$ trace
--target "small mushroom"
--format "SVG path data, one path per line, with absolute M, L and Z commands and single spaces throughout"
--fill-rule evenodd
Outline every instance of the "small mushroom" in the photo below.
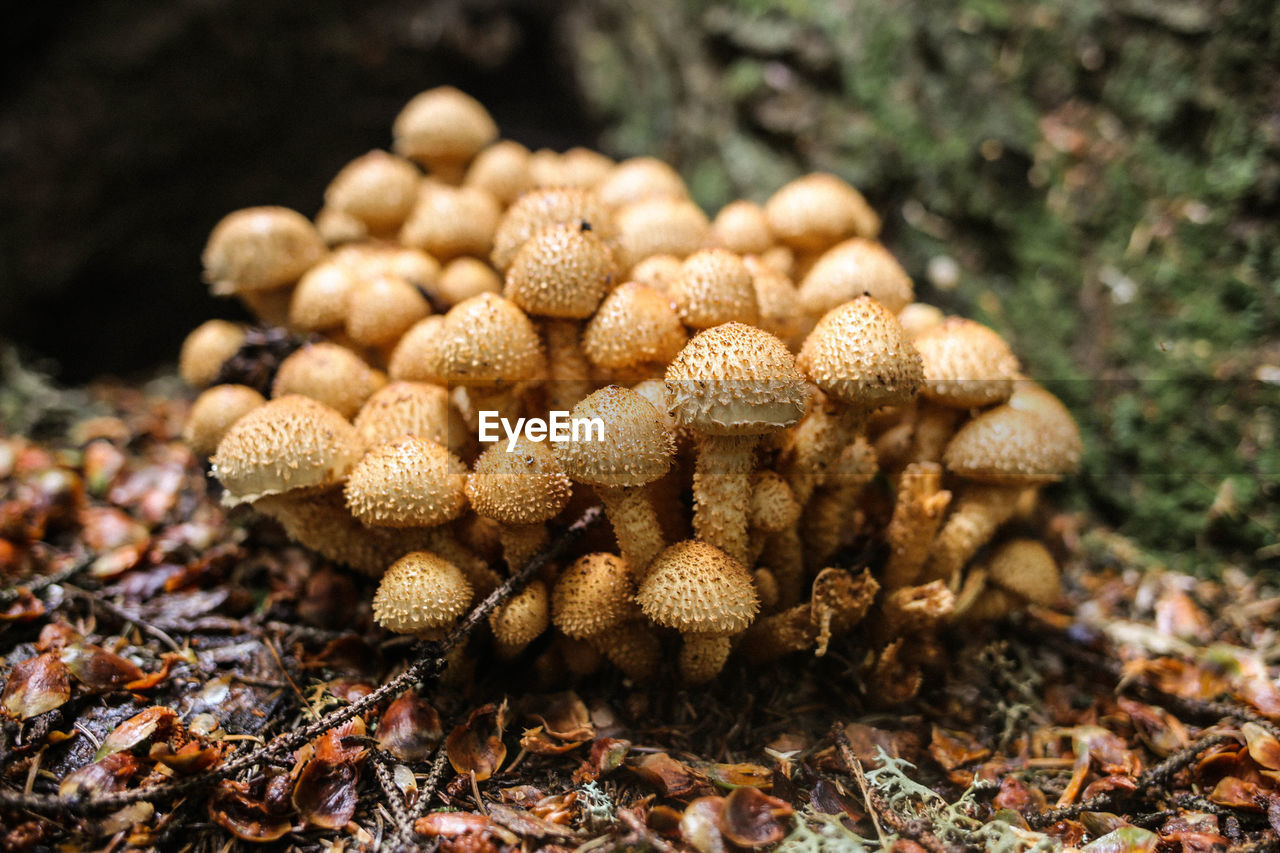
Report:
M 396 633 L 415 635 L 422 639 L 438 639 L 466 610 L 472 600 L 473 589 L 457 566 L 430 551 L 416 551 L 406 554 L 391 565 L 383 576 L 373 599 L 373 614 L 378 624 Z
M 753 278 L 745 263 L 738 255 L 723 249 L 705 249 L 692 254 L 683 262 L 679 276 L 670 284 L 667 292 L 684 324 L 694 329 L 705 329 L 731 322 L 755 325 L 760 317 Z
M 374 150 L 355 159 L 342 168 L 326 188 L 324 197 L 326 208 L 355 218 L 372 234 L 386 234 L 396 231 L 410 214 L 422 175 L 413 163 L 384 151 Z
M 643 284 L 628 282 L 616 288 L 607 295 L 587 324 L 582 336 L 582 347 L 586 356 L 596 367 L 608 370 L 616 378 L 627 378 L 660 376 L 667 365 L 687 343 L 687 335 L 678 315 L 665 295 Z
M 687 198 L 688 190 L 677 172 L 667 163 L 652 157 L 635 157 L 623 161 L 614 166 L 599 184 L 596 190 L 602 203 L 611 208 L 619 208 L 631 203 L 653 198 Z
M 955 613 L 956 620 L 966 622 L 995 621 L 1027 603 L 1048 607 L 1054 604 L 1061 593 L 1060 574 L 1056 561 L 1042 543 L 1031 539 L 1014 539 L 1000 545 L 974 573 L 979 578 L 985 577 L 985 581 L 967 595 L 962 594 Z
M 657 668 L 661 652 L 658 640 L 646 627 L 633 597 L 632 575 L 623 558 L 609 553 L 591 553 L 579 558 L 563 572 L 555 584 L 552 601 L 552 622 L 563 634 L 572 639 L 585 641 L 602 653 L 629 677 L 639 681 L 651 679 Z
M 189 386 L 199 389 L 206 388 L 215 382 L 224 364 L 238 352 L 245 341 L 246 333 L 243 327 L 227 321 L 214 319 L 204 322 L 189 333 L 183 342 L 179 357 L 179 374 Z
M 891 592 L 914 583 L 922 570 L 935 536 L 951 500 L 951 492 L 941 488 L 942 466 L 935 462 L 918 462 L 907 465 L 899 479 L 894 511 L 884 536 L 889 546 L 889 556 L 883 575 L 883 586 Z
M 466 493 L 476 514 L 497 520 L 504 554 L 510 572 L 516 571 L 548 541 L 545 523 L 563 510 L 572 494 L 572 486 L 549 442 L 532 440 L 522 434 L 510 450 L 506 442 L 500 441 L 487 448 L 476 461 L 473 472 L 467 482 Z
M 444 315 L 431 315 L 417 322 L 406 331 L 394 347 L 388 360 L 387 373 L 392 381 L 414 381 L 445 385 L 445 379 L 437 372 L 436 351 L 445 327 Z
M 446 261 L 461 255 L 484 256 L 490 252 L 502 209 L 497 199 L 485 190 L 472 186 L 455 187 L 428 181 L 422 185 L 413 209 L 399 232 L 399 240 L 404 245 L 425 251 L 438 260 Z
M 765 204 L 765 211 L 771 231 L 779 241 L 798 250 L 821 251 L 849 236 L 876 237 L 880 228 L 879 218 L 858 191 L 836 176 L 825 173 L 814 173 L 799 178 L 787 184 L 774 193 Z
M 586 223 L 599 238 L 612 248 L 615 233 L 613 217 L 593 191 L 568 188 L 551 188 L 531 191 L 521 196 L 505 212 L 499 222 L 493 241 L 492 261 L 495 268 L 504 274 L 522 246 L 540 230 L 555 225 L 570 225 Z
M 539 188 L 556 187 L 592 189 L 602 182 L 615 167 L 614 161 L 605 154 L 582 147 L 573 147 L 561 154 L 544 148 L 532 153 L 529 163 L 529 170 L 534 186 Z
M 520 143 L 509 140 L 500 140 L 479 152 L 469 166 L 463 182 L 463 186 L 473 186 L 488 191 L 503 205 L 509 205 L 521 195 L 533 188 L 533 180 L 530 171 L 530 151 Z
M 864 438 L 860 437 L 843 449 L 833 465 L 825 472 L 823 485 L 816 490 L 804 513 L 799 536 L 803 541 L 804 566 L 813 572 L 824 567 L 840 548 L 850 543 L 858 533 L 858 504 L 865 488 L 875 477 L 880 468 L 876 451 Z M 789 545 L 788 554 L 793 553 L 794 545 Z M 786 531 L 778 536 L 787 536 Z
M 422 92 L 409 101 L 397 116 L 392 127 L 395 152 L 424 165 L 434 177 L 447 182 L 456 182 L 471 159 L 498 136 L 497 127 L 487 110 L 473 98 L 452 87 L 442 86 Z
M 550 622 L 549 596 L 545 585 L 539 580 L 533 580 L 522 590 L 494 610 L 489 619 L 490 628 L 494 636 L 498 657 L 504 659 L 514 658 L 546 630 Z
M 774 245 L 774 237 L 770 229 L 764 209 L 753 201 L 739 200 L 730 203 L 721 209 L 712 222 L 707 238 L 709 246 L 720 247 L 742 255 L 753 254 L 757 255 L 767 251 Z
M 281 363 L 272 386 L 272 397 L 279 397 L 297 394 L 312 398 L 335 410 L 344 418 L 352 417 L 373 393 L 385 384 L 385 376 L 367 365 L 360 357 L 347 348 L 333 343 L 321 342 L 302 346 Z
M 347 506 L 352 515 L 367 525 L 386 527 L 434 527 L 459 517 L 466 506 L 466 466 L 442 445 L 428 438 L 406 435 L 374 447 L 364 455 L 351 471 L 344 488 Z
M 447 446 L 449 442 L 449 394 L 447 389 L 439 385 L 429 383 L 399 381 L 389 383 L 369 397 L 354 418 L 353 425 L 368 448 L 405 435 L 419 436 Z
M 865 294 L 875 299 L 895 315 L 914 299 L 912 281 L 898 262 L 883 245 L 872 240 L 855 237 L 840 243 L 824 252 L 809 270 L 800 285 L 798 294 L 801 308 L 814 319 L 849 300 Z
M 213 228 L 202 255 L 205 279 L 217 295 L 279 288 L 294 282 L 328 252 L 327 247 L 311 222 L 296 211 L 281 207 L 266 206 L 242 209 L 227 215 Z
M 444 304 L 451 306 L 482 293 L 502 293 L 502 280 L 489 264 L 477 258 L 463 256 L 451 260 L 441 271 L 437 288 L 437 294 Z
M 194 453 L 203 458 L 213 454 L 222 438 L 234 423 L 246 414 L 265 403 L 265 398 L 255 389 L 240 384 L 224 384 L 210 387 L 199 395 L 189 411 L 183 432 L 183 438 Z
M 653 197 L 630 203 L 618 209 L 615 214 L 618 246 L 617 260 L 621 270 L 629 270 L 651 255 L 672 255 L 682 259 L 704 246 L 709 225 L 706 215 L 693 201 L 668 197 Z

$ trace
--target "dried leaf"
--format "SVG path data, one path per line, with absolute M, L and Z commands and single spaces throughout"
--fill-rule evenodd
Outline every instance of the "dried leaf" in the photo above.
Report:
M 1159 756 L 1166 757 L 1189 745 L 1190 739 L 1184 725 L 1175 717 L 1164 709 L 1121 697 L 1118 701 L 1119 707 L 1128 714 L 1141 740 Z
M 271 811 L 263 801 L 249 796 L 247 786 L 243 783 L 222 779 L 209 801 L 208 812 L 211 819 L 241 840 L 256 842 L 269 842 L 278 840 L 292 829 L 292 821 Z
M 1218 805 L 1257 811 L 1261 810 L 1256 800 L 1263 791 L 1257 784 L 1232 776 L 1227 776 L 1220 780 L 1208 797 L 1210 801 Z
M 533 754 L 546 755 L 556 755 L 566 753 L 582 745 L 583 741 L 571 742 L 566 742 L 550 737 L 540 725 L 523 731 L 520 742 L 521 748 Z
M 1116 830 L 1084 846 L 1081 850 L 1087 853 L 1154 853 L 1159 842 L 1159 836 L 1152 832 L 1135 826 L 1127 826 Z
M 1108 775 L 1092 782 L 1083 791 L 1082 798 L 1086 800 L 1096 795 L 1114 791 L 1130 792 L 1136 790 L 1137 786 L 1136 782 L 1132 777 L 1116 775 Z
M 960 767 L 983 759 L 990 755 L 990 750 L 983 747 L 972 737 L 963 733 L 945 730 L 933 725 L 929 753 L 947 771 L 955 770 Z
M 125 750 L 130 750 L 142 743 L 156 737 L 166 741 L 178 727 L 177 713 L 173 709 L 162 706 L 153 706 L 138 713 L 118 725 L 103 741 L 95 756 L 95 760 L 100 760 L 109 755 Z
M 862 819 L 866 814 L 849 793 L 840 789 L 837 785 L 825 779 L 819 779 L 810 792 L 810 803 L 815 810 L 824 814 L 844 814 L 856 821 Z
M 80 768 L 67 775 L 62 781 L 59 787 L 59 797 L 90 797 L 123 791 L 141 768 L 138 759 L 129 752 L 118 752 Z
M 628 740 L 605 737 L 596 739 L 592 744 L 588 758 L 573 774 L 574 784 L 581 784 L 588 781 L 593 781 L 614 771 L 621 765 L 632 745 Z
M 346 826 L 354 814 L 358 803 L 357 785 L 359 780 L 359 768 L 353 761 L 345 760 L 334 761 L 318 757 L 307 762 L 299 776 L 293 792 L 292 802 L 306 825 L 332 829 L 340 829 Z
M 1246 739 L 1249 756 L 1258 764 L 1270 770 L 1280 770 L 1280 741 L 1263 727 L 1251 722 L 1247 722 L 1242 727 L 1242 732 Z
M 665 753 L 653 753 L 632 759 L 627 766 L 645 782 L 658 790 L 661 796 L 678 799 L 684 799 L 707 793 L 712 790 L 700 774 Z
M 396 699 L 382 714 L 378 725 L 377 740 L 380 747 L 389 752 L 401 761 L 421 761 L 427 759 L 443 737 L 442 724 L 438 713 L 432 706 L 415 693 L 409 692 Z
M 547 735 L 560 741 L 581 743 L 594 737 L 595 731 L 589 712 L 582 700 L 572 690 L 547 696 L 540 702 L 538 710 L 529 712 L 528 716 L 538 721 Z
M 70 671 L 54 652 L 48 652 L 15 664 L 9 676 L 0 703 L 6 713 L 20 720 L 28 719 L 58 708 L 71 698 Z
M 197 741 L 190 741 L 179 748 L 176 752 L 166 743 L 154 744 L 148 754 L 151 759 L 165 765 L 181 775 L 190 775 L 207 769 L 213 766 L 221 756 L 221 750 L 215 746 L 203 746 Z
M 794 811 L 789 804 L 768 795 L 752 787 L 742 787 L 735 790 L 725 798 L 720 824 L 723 835 L 737 846 L 750 848 L 766 846 L 781 841 L 791 825 Z
M 500 768 L 506 756 L 506 748 L 502 740 L 505 723 L 506 701 L 500 706 L 487 704 L 473 711 L 466 723 L 457 727 L 449 734 L 445 744 L 449 761 L 456 772 L 464 776 L 474 772 L 477 781 L 486 781 Z
M 711 782 L 720 788 L 731 790 L 746 787 L 768 790 L 773 786 L 773 771 L 760 765 L 743 763 L 745 764 L 715 764 L 702 770 Z
M 96 645 L 84 642 L 77 642 L 64 647 L 60 653 L 60 657 L 75 678 L 90 690 L 100 692 L 122 689 L 129 683 L 142 679 L 145 674 L 137 665 Z
M 33 621 L 43 616 L 46 612 L 45 604 L 26 587 L 19 587 L 16 591 L 16 596 L 9 606 L 0 612 L 0 622 L 24 622 Z
M 64 622 L 51 622 L 42 627 L 35 645 L 37 651 L 43 652 L 60 650 L 69 644 L 81 640 L 82 636 L 69 625 Z
M 574 837 L 574 833 L 566 828 L 521 809 L 499 803 L 490 803 L 487 807 L 491 819 L 520 836 L 527 838 L 555 838 L 568 839 Z

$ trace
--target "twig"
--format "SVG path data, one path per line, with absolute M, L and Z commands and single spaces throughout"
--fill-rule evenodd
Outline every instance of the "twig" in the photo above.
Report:
M 48 586 L 61 583 L 73 577 L 93 564 L 95 558 L 87 558 L 59 571 L 49 575 L 44 575 L 0 589 L 0 605 L 9 603 L 18 598 L 24 588 L 33 594 Z
M 419 849 L 412 839 L 415 833 L 414 824 L 418 818 L 425 814 L 427 808 L 444 776 L 445 768 L 449 766 L 446 750 L 443 745 L 437 749 L 430 774 L 418 794 L 418 798 L 406 820 L 385 843 L 385 849 L 391 853 Z
M 391 837 L 399 837 L 411 828 L 412 818 L 406 807 L 403 794 L 394 781 L 391 771 L 395 764 L 393 757 L 374 745 L 370 749 L 370 757 L 378 781 L 396 824 L 396 833 Z
M 392 698 L 418 681 L 437 677 L 445 665 L 445 655 L 473 632 L 491 613 L 602 518 L 602 507 L 595 506 L 588 509 L 547 548 L 535 556 L 497 588 L 456 625 L 440 643 L 423 643 L 411 663 L 399 674 L 365 696 L 329 712 L 314 722 L 293 731 L 280 734 L 265 744 L 207 771 L 180 780 L 117 793 L 94 796 L 68 797 L 46 794 L 26 794 L 0 789 L 0 806 L 43 812 L 62 812 L 81 813 L 104 809 L 115 809 L 135 802 L 165 799 L 191 791 L 205 789 L 218 780 L 230 777 L 252 766 L 298 748 L 309 741 Z

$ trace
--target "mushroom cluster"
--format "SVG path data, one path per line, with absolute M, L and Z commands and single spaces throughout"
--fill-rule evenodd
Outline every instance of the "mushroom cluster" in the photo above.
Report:
M 994 619 L 1025 603 L 1053 604 L 1059 584 L 1050 554 L 1026 532 L 1038 488 L 1073 472 L 1082 451 L 1076 426 L 1062 403 L 1026 376 L 1004 340 L 986 326 L 914 302 L 912 281 L 878 239 L 879 219 L 856 189 L 832 174 L 809 174 L 782 187 L 763 205 L 737 200 L 709 219 L 673 168 L 651 157 L 614 161 L 590 150 L 534 151 L 504 139 L 482 104 L 447 86 L 417 95 L 394 121 L 392 151 L 373 151 L 352 161 L 334 178 L 314 219 L 277 206 L 232 212 L 214 228 L 202 259 L 213 292 L 236 296 L 266 325 L 286 328 L 301 342 L 291 354 L 238 385 L 233 367 L 254 331 L 217 319 L 196 328 L 183 346 L 179 370 L 200 392 L 186 431 L 193 448 L 209 457 L 228 504 L 251 504 L 320 555 L 381 578 L 374 615 L 389 630 L 434 638 L 548 541 L 550 527 L 594 501 L 605 505 L 611 528 L 533 581 L 489 620 L 495 654 L 507 659 L 534 643 L 546 671 L 581 674 L 609 662 L 635 680 L 655 678 L 668 648 L 686 682 L 711 680 L 734 653 L 758 662 L 805 650 L 823 655 L 832 636 L 858 628 L 866 634 L 869 684 L 887 701 L 911 695 L 942 654 L 939 633 L 951 622 Z M 559 414 L 575 426 L 571 437 L 547 428 Z

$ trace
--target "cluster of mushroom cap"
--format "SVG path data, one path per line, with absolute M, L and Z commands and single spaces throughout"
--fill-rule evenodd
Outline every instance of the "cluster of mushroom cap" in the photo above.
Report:
M 764 204 L 736 200 L 709 219 L 673 168 L 647 156 L 616 162 L 590 150 L 535 151 L 503 138 L 483 105 L 445 86 L 415 97 L 394 121 L 391 151 L 372 151 L 347 164 L 329 185 L 314 219 L 278 206 L 235 211 L 215 226 L 202 257 L 214 293 L 235 296 L 265 325 L 284 327 L 301 343 L 258 382 L 233 382 L 249 329 L 214 319 L 193 330 L 180 353 L 180 373 L 201 392 L 191 410 L 187 440 L 210 459 L 228 504 L 248 504 L 279 521 L 289 535 L 326 557 L 381 578 L 374 614 L 388 629 L 433 638 L 547 543 L 550 529 L 593 499 L 606 504 L 610 532 L 539 576 L 489 620 L 498 655 L 512 658 L 549 631 L 540 659 L 578 670 L 603 657 L 637 680 L 656 677 L 664 646 L 680 634 L 679 671 L 691 683 L 713 678 L 736 647 L 754 660 L 826 647 L 832 635 L 864 625 L 880 656 L 880 671 L 932 655 L 931 639 L 948 621 L 991 618 L 1027 602 L 1052 603 L 1057 571 L 1025 548 L 988 544 L 1026 508 L 1036 488 L 1071 473 L 1081 453 L 1074 422 L 1056 398 L 1020 374 L 1018 359 L 993 330 L 915 302 L 911 279 L 878 239 L 879 219 L 857 190 L 833 174 L 809 174 L 782 187 Z M 486 412 L 512 422 L 560 411 L 604 426 L 597 440 L 480 442 Z M 835 566 L 837 554 L 855 539 L 886 544 L 885 564 L 857 574 Z M 898 617 L 913 625 L 909 644 L 894 632 Z M 1033 584 L 1015 579 L 1019 570 L 1039 574 Z M 864 620 L 879 595 L 888 606 Z

